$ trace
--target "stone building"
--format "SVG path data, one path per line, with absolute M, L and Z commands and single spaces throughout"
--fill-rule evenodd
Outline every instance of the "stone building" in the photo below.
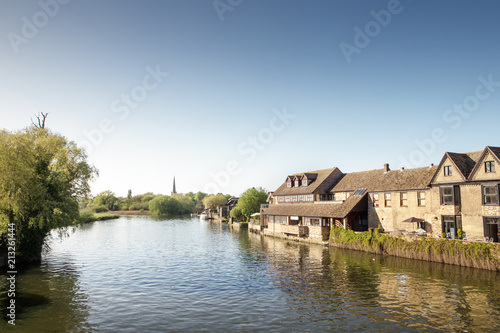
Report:
M 482 151 L 467 153 L 446 153 L 438 166 L 431 165 L 423 168 L 390 170 L 388 163 L 381 169 L 344 174 L 337 168 L 295 174 L 287 176 L 284 183 L 269 197 L 269 205 L 264 205 L 261 210 L 261 222 L 266 233 L 282 237 L 293 237 L 310 241 L 327 241 L 331 226 L 336 226 L 357 231 L 361 231 L 382 226 L 386 231 L 396 233 L 411 233 L 417 230 L 433 237 L 462 238 L 498 242 L 500 219 L 499 190 L 500 175 L 495 171 L 500 160 L 500 148 L 487 147 Z

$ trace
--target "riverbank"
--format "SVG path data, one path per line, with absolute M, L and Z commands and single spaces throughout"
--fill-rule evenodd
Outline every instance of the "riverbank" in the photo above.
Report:
M 351 230 L 346 230 L 342 228 L 332 228 L 330 236 L 329 245 L 335 247 L 354 250 L 358 250 L 373 253 L 427 261 L 489 270 L 494 271 L 500 271 L 500 244 L 496 243 L 478 242 L 473 242 L 461 240 L 438 239 L 425 237 L 414 237 L 392 236 L 385 234 L 378 229 L 372 229 L 366 232 L 355 232 Z

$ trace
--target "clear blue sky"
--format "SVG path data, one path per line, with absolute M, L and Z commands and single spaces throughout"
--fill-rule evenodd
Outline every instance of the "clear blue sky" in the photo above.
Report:
M 392 168 L 421 166 L 439 162 L 445 151 L 462 152 L 481 150 L 487 145 L 500 146 L 498 127 L 500 117 L 500 1 L 360 1 L 222 0 L 132 1 L 52 0 L 30 1 L 5 0 L 0 3 L 0 128 L 15 130 L 25 127 L 36 112 L 49 112 L 47 126 L 87 148 L 89 159 L 100 171 L 99 179 L 91 185 L 93 194 L 108 189 L 123 197 L 130 188 L 135 195 L 149 191 L 169 194 L 175 174 L 178 192 L 201 191 L 241 194 L 247 187 L 258 186 L 275 191 L 288 174 L 337 166 L 344 172 L 377 169 L 389 162 Z

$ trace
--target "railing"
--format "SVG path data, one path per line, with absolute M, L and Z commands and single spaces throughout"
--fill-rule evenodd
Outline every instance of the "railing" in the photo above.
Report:
M 262 209 L 269 208 L 269 204 L 261 204 L 260 208 Z

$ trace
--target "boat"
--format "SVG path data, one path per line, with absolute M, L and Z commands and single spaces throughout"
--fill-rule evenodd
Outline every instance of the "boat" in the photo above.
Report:
M 205 213 L 201 213 L 203 214 L 200 214 L 200 220 L 206 220 L 208 217 L 209 216 Z

